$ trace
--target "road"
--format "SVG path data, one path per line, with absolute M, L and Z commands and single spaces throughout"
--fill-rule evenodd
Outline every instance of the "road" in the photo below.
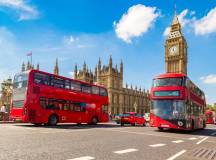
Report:
M 55 127 L 36 127 L 30 124 L 0 124 L 0 160 L 78 160 L 90 160 L 94 159 L 101 160 L 171 160 L 175 159 L 180 160 L 216 160 L 216 125 L 210 125 L 204 130 L 199 130 L 192 132 L 167 131 L 161 132 L 154 128 L 137 126 L 138 127 L 125 126 L 127 127 L 121 127 L 113 123 L 107 124 L 99 124 L 95 126 L 85 125 L 62 124 Z

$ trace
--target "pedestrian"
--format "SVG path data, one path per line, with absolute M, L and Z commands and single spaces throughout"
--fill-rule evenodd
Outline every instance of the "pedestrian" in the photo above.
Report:
M 3 104 L 0 109 L 1 117 L 2 117 L 2 121 L 5 121 L 6 115 L 6 109 L 5 104 Z

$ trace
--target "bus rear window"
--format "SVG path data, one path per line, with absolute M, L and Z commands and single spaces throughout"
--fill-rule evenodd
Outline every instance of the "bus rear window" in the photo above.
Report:
M 183 78 L 163 78 L 159 79 L 155 79 L 153 82 L 153 87 L 169 86 L 182 86 L 183 84 Z
M 15 75 L 14 80 L 13 87 L 14 89 L 19 88 L 23 88 L 27 87 L 28 75 L 29 74 L 23 73 L 21 74 Z

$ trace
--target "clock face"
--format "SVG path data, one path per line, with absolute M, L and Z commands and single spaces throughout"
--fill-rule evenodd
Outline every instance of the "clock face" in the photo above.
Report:
M 176 55 L 178 51 L 178 47 L 176 45 L 169 48 L 169 54 L 172 55 Z

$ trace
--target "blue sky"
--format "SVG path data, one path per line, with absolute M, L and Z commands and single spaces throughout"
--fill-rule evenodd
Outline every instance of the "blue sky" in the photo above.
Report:
M 151 85 L 151 81 L 154 76 L 164 72 L 164 43 L 166 36 L 165 31 L 172 21 L 174 10 L 174 6 L 176 5 L 179 18 L 182 24 L 184 34 L 188 44 L 188 63 L 189 77 L 205 91 L 207 97 L 208 103 L 212 103 L 216 102 L 216 45 L 216 0 L 180 0 L 162 0 L 158 1 L 152 0 L 81 0 L 16 0 L 0 0 L 0 46 L 1 50 L 0 55 L 1 60 L 0 69 L 1 80 L 20 71 L 20 67 L 23 61 L 27 61 L 26 53 L 33 51 L 33 61 L 35 65 L 39 62 L 42 70 L 52 72 L 55 61 L 55 58 L 59 58 L 60 74 L 69 77 L 74 68 L 75 62 L 81 68 L 85 60 L 90 68 L 94 69 L 99 57 L 101 57 L 103 64 L 107 64 L 110 54 L 113 58 L 113 64 L 120 64 L 121 58 L 124 63 L 124 83 L 132 84 L 144 88 L 149 89 Z

